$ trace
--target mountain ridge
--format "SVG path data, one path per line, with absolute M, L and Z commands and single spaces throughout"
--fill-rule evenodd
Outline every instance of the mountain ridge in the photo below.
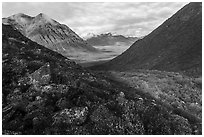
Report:
M 136 37 L 128 37 L 121 35 L 113 35 L 113 34 L 109 32 L 110 33 L 106 33 L 97 35 L 93 35 L 87 39 L 86 38 L 86 42 L 93 46 L 101 46 L 116 45 L 122 45 L 127 46 L 132 44 L 140 38 Z
M 34 17 L 32 17 L 22 13 L 18 13 L 20 14 L 15 14 L 7 18 L 3 18 L 2 21 L 4 24 L 8 24 L 12 25 L 16 28 L 25 36 L 38 43 L 39 44 L 49 48 L 50 49 L 58 52 L 66 56 L 73 53 L 74 52 L 96 52 L 97 50 L 88 44 L 73 31 L 67 26 L 56 21 L 52 19 L 46 15 L 42 13 L 41 13 Z

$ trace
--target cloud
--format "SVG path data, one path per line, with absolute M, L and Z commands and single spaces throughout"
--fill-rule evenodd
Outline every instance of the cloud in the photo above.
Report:
M 107 2 L 93 3 L 87 2 L 83 3 L 77 2 L 78 3 L 68 2 L 69 3 L 62 2 L 56 3 L 50 2 L 27 3 L 23 2 L 13 3 L 9 2 L 9 3 L 4 2 L 2 5 L 2 16 L 5 17 L 18 13 L 23 13 L 27 14 L 31 16 L 35 16 L 41 12 L 46 14 L 50 17 L 61 23 L 65 24 L 82 37 L 84 37 L 89 33 L 93 33 L 98 34 L 102 33 L 111 32 L 128 36 L 142 36 L 146 35 L 152 31 L 167 19 L 175 13 L 185 5 L 188 3 L 168 3 L 164 2 L 160 3 L 144 2 L 139 3 L 129 2 L 126 3 L 122 2 L 118 3 L 116 2 L 112 3 Z

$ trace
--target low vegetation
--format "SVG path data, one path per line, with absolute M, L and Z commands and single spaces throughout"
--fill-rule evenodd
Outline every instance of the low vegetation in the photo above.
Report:
M 144 92 L 149 94 L 156 99 L 157 99 L 164 103 L 168 104 L 175 108 L 179 108 L 188 112 L 200 118 L 202 117 L 202 81 L 201 77 L 199 78 L 192 78 L 178 73 L 161 71 L 151 70 L 137 70 L 139 71 L 131 72 L 120 72 L 112 71 L 111 74 L 118 79 L 120 79 L 124 82 L 128 84 L 130 86 L 143 91 Z

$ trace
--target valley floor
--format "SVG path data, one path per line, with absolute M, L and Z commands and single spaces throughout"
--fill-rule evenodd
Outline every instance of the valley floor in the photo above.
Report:
M 129 45 L 108 45 L 106 46 L 93 46 L 99 51 L 97 52 L 72 52 L 66 55 L 65 56 L 70 59 L 83 66 L 84 67 L 89 67 L 94 65 L 98 65 L 105 62 L 110 60 L 119 55 L 131 46 Z
M 110 60 L 100 60 L 102 61 L 98 61 L 84 62 L 80 63 L 80 61 L 78 64 L 85 68 L 93 66 L 102 64 L 107 62 Z

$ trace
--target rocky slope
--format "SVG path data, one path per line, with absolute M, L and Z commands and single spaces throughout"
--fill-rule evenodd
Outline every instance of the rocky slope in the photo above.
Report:
M 97 74 L 84 69 L 67 58 L 32 41 L 25 37 L 18 31 L 9 25 L 2 25 L 2 74 L 2 128 L 3 134 L 79 134 L 166 134 L 202 134 L 200 125 L 201 121 L 190 118 L 163 105 L 146 94 L 110 79 L 108 76 L 98 73 Z
M 76 52 L 96 52 L 96 49 L 92 47 L 88 44 L 73 31 L 68 27 L 65 25 L 61 24 L 45 15 L 45 14 L 41 13 L 35 17 L 31 17 L 27 15 L 20 13 L 11 16 L 7 18 L 2 19 L 4 24 L 9 24 L 13 26 L 17 29 L 25 36 L 41 45 L 42 45 L 61 54 L 65 56 L 68 56 Z
M 134 37 L 127 37 L 120 35 L 113 35 L 110 33 L 105 33 L 107 34 L 102 34 L 94 36 L 91 37 L 86 40 L 86 42 L 93 46 L 101 46 L 116 45 L 116 46 L 118 45 L 122 45 L 127 46 L 131 45 L 140 38 Z
M 185 6 L 170 18 L 165 21 L 165 22 L 152 32 L 148 35 L 142 39 L 135 42 L 130 48 L 120 55 L 109 62 L 101 66 L 95 67 L 97 69 L 106 69 L 119 70 L 126 71 L 132 69 L 132 70 L 139 69 L 152 69 L 170 71 L 184 72 L 185 74 L 197 76 L 201 75 L 202 69 L 202 3 L 191 3 Z

